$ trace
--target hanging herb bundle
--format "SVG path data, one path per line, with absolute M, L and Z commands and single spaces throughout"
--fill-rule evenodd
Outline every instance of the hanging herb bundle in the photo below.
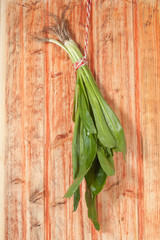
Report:
M 77 76 L 75 90 L 73 116 L 73 121 L 75 122 L 72 146 L 72 154 L 73 176 L 74 179 L 72 184 L 69 188 L 64 197 L 69 198 L 74 194 L 74 212 L 77 209 L 80 198 L 80 194 L 79 187 L 83 178 L 85 178 L 86 184 L 86 189 L 85 198 L 88 209 L 88 216 L 92 221 L 96 229 L 99 230 L 100 228 L 97 218 L 96 205 L 95 201 L 97 195 L 102 189 L 106 182 L 107 176 L 111 176 L 115 174 L 115 170 L 114 166 L 113 157 L 114 152 L 122 152 L 125 159 L 126 151 L 126 147 L 124 131 L 117 117 L 104 99 L 97 86 L 93 76 L 89 68 L 86 64 L 86 60 L 83 56 L 75 42 L 72 40 L 63 16 L 61 20 L 54 16 L 51 16 L 56 20 L 56 25 L 47 27 L 42 31 L 57 35 L 60 41 L 46 38 L 37 38 L 41 41 L 55 43 L 65 50 L 71 59 L 72 63 L 76 64 Z M 80 67 L 77 66 L 80 62 Z

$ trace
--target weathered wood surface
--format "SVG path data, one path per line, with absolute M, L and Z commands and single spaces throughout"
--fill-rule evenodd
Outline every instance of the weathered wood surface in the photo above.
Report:
M 160 135 L 159 125 L 160 117 L 160 12 L 160 2 L 155 0 L 130 0 L 108 1 L 97 0 L 92 2 L 92 7 L 89 46 L 89 63 L 98 85 L 107 101 L 117 114 L 123 125 L 126 135 L 128 153 L 126 164 L 119 153 L 115 158 L 116 174 L 108 179 L 103 191 L 99 195 L 97 203 L 98 209 L 98 216 L 101 227 L 100 233 L 96 231 L 87 216 L 87 211 L 84 200 L 85 186 L 83 181 L 81 191 L 82 199 L 76 213 L 72 213 L 72 200 L 63 199 L 63 195 L 72 181 L 71 145 L 73 129 L 72 116 L 73 100 L 75 80 L 75 72 L 69 59 L 61 49 L 51 44 L 44 44 L 33 40 L 30 36 L 39 34 L 45 23 L 51 22 L 50 18 L 44 13 L 48 11 L 55 14 L 60 15 L 65 7 L 69 5 L 68 15 L 67 16 L 74 39 L 83 49 L 84 45 L 86 16 L 86 2 L 77 0 L 71 1 L 67 0 L 63 1 L 53 0 L 48 1 L 38 0 L 11 0 L 7 6 L 7 70 L 6 93 L 6 111 L 7 133 L 6 156 L 5 164 L 6 168 L 5 203 L 5 240 L 12 240 L 90 240 L 126 240 L 156 240 L 160 239 L 160 167 L 159 163 Z
M 6 6 L 5 2 L 0 0 L 0 50 L 0 99 L 0 136 L 1 134 L 0 141 L 0 190 L 0 239 L 4 240 L 4 224 L 5 220 L 4 213 L 4 182 L 5 176 L 4 178 L 5 169 L 4 165 L 5 159 L 5 89 L 6 69 Z

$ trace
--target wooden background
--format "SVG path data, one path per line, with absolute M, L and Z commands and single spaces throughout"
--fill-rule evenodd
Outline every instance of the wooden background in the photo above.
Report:
M 6 124 L 5 117 L 5 90 L 6 70 L 6 4 L 4 4 L 0 0 L 0 239 L 4 240 L 4 223 L 5 219 L 4 214 L 4 190 L 5 170 L 4 163 L 5 157 L 5 122 Z
M 49 12 L 60 16 L 64 8 L 68 5 L 67 17 L 73 38 L 83 49 L 84 45 L 86 17 L 86 0 L 52 0 L 48 1 L 40 0 L 13 0 L 7 3 L 7 57 L 6 92 L 6 147 L 5 170 L 5 240 L 118 240 L 156 240 L 160 239 L 160 133 L 160 1 L 156 0 L 92 0 L 92 7 L 88 56 L 89 64 L 104 97 L 117 114 L 125 130 L 128 154 L 126 164 L 123 160 L 121 154 L 117 154 L 115 158 L 116 174 L 108 179 L 103 191 L 99 194 L 97 203 L 98 209 L 98 217 L 101 227 L 100 233 L 96 231 L 87 216 L 87 210 L 84 199 L 85 183 L 82 183 L 81 192 L 82 199 L 76 213 L 72 212 L 72 199 L 67 200 L 62 198 L 72 181 L 72 171 L 71 148 L 73 128 L 72 117 L 73 99 L 76 74 L 72 65 L 65 52 L 55 45 L 41 43 L 33 40 L 31 35 L 39 35 L 44 25 L 53 21 L 45 12 Z

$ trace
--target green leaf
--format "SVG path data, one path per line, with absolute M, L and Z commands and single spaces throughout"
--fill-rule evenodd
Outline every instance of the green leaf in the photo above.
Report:
M 87 132 L 86 130 L 81 123 L 80 132 L 80 154 L 79 167 L 79 171 L 75 179 L 70 187 L 64 197 L 67 198 L 71 197 L 74 192 L 76 191 L 82 180 L 91 167 L 93 161 L 96 155 L 97 147 L 97 145 L 93 135 Z
M 98 138 L 101 143 L 105 146 L 109 148 L 117 147 L 116 146 L 116 141 L 113 136 L 108 126 L 104 116 L 100 105 L 92 88 L 88 79 L 84 79 L 85 84 L 87 91 L 90 103 L 94 116 L 96 126 L 98 133 Z
M 98 221 L 97 218 L 97 213 L 96 209 L 95 198 L 92 198 L 91 191 L 87 184 L 86 185 L 86 190 L 85 197 L 86 203 L 88 210 L 88 216 L 91 220 L 93 222 L 94 226 L 98 231 L 100 230 L 100 226 Z
M 86 192 L 85 196 L 86 202 L 88 209 L 88 217 L 90 218 L 94 225 L 97 230 L 101 229 L 100 228 L 97 218 L 97 215 L 95 203 L 95 198 L 97 194 L 101 191 L 106 182 L 107 175 L 106 174 L 99 163 L 97 156 L 96 157 L 92 165 L 92 166 L 85 176 L 86 184 Z
M 79 186 L 74 194 L 73 205 L 73 211 L 77 211 L 75 210 L 77 209 L 80 198 L 80 191 Z
M 84 95 L 86 101 L 87 107 L 88 109 L 89 107 L 89 102 L 86 90 L 84 84 L 82 76 L 80 73 L 77 73 L 77 77 L 79 80 L 79 85 L 80 85 Z
M 72 144 L 72 160 L 73 174 L 73 178 L 75 179 L 77 175 L 79 170 L 79 166 L 80 146 L 80 121 L 79 108 L 77 107 L 75 122 L 73 137 Z M 73 207 L 73 211 L 75 211 L 77 209 L 80 198 L 79 187 L 74 194 Z
M 79 108 L 76 114 L 76 116 L 73 136 L 72 143 L 72 161 L 73 171 L 73 175 L 74 179 L 76 177 L 79 170 L 79 163 L 80 147 L 80 121 Z
M 103 113 L 110 129 L 113 135 L 117 142 L 117 147 L 116 147 L 118 151 L 123 153 L 124 159 L 126 155 L 126 144 L 124 131 L 121 125 L 119 120 L 107 103 L 101 95 L 100 93 L 99 96 L 99 97 L 102 104 L 101 105 Z
M 73 113 L 72 120 L 75 122 L 76 113 L 78 108 L 78 102 L 79 90 L 79 86 L 78 81 L 79 83 L 78 78 L 75 86 L 75 89 L 74 100 Z
M 85 177 L 87 184 L 89 187 L 91 191 L 92 197 L 94 197 L 103 189 L 103 185 L 104 186 L 106 182 L 107 176 L 100 164 L 97 155 L 96 157 L 92 165 L 92 166 L 88 172 Z
M 88 82 L 86 79 L 86 83 L 88 83 L 89 82 L 91 86 L 91 90 L 90 91 L 94 92 L 95 96 L 99 102 L 103 112 L 105 119 L 112 134 L 116 140 L 117 144 L 115 148 L 118 151 L 122 152 L 125 160 L 126 152 L 127 152 L 126 148 L 126 144 L 124 131 L 121 125 L 119 120 L 116 115 L 106 102 L 97 86 L 93 76 L 88 66 L 85 66 L 82 70 L 81 68 L 82 74 L 82 75 L 87 76 Z M 105 143 L 104 145 L 106 146 Z
M 89 109 L 89 105 L 86 92 L 85 91 L 82 80 L 80 80 L 79 93 L 79 103 L 80 115 L 82 122 L 84 126 L 88 132 L 96 134 L 94 133 L 96 133 L 96 129 L 94 125 L 94 123 L 90 114 Z
M 98 158 L 101 166 L 107 175 L 108 176 L 113 176 L 115 173 L 114 163 L 113 161 L 112 152 L 108 149 L 105 151 L 102 147 L 98 147 L 97 152 Z

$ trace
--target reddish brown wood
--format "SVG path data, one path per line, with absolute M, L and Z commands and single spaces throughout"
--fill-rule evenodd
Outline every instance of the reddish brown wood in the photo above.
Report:
M 59 16 L 68 5 L 67 17 L 73 38 L 79 45 L 83 52 L 85 37 L 86 9 L 85 1 L 58 1 L 16 0 L 8 3 L 7 20 L 7 70 L 6 93 L 6 117 L 7 133 L 6 156 L 5 165 L 6 169 L 5 212 L 6 216 L 5 239 L 22 240 L 38 239 L 83 240 L 96 240 L 143 239 L 147 240 L 160 238 L 159 225 L 160 204 L 159 187 L 160 182 L 159 173 L 159 122 L 160 88 L 159 84 L 160 68 L 160 1 L 144 1 L 140 0 L 130 1 L 125 0 L 115 1 L 92 1 L 92 6 L 88 56 L 89 64 L 98 85 L 104 97 L 117 114 L 124 128 L 126 135 L 128 153 L 125 163 L 120 153 L 115 156 L 116 175 L 108 179 L 103 191 L 99 194 L 97 202 L 98 213 L 101 229 L 98 233 L 88 218 L 84 197 L 85 191 L 85 181 L 82 182 L 81 191 L 81 200 L 77 211 L 73 213 L 73 199 L 62 199 L 73 179 L 71 151 L 73 129 L 72 116 L 74 90 L 76 75 L 73 67 L 66 53 L 57 46 L 38 42 L 32 39 L 31 35 L 38 35 L 44 25 L 52 22 L 52 18 L 47 15 L 48 11 Z

